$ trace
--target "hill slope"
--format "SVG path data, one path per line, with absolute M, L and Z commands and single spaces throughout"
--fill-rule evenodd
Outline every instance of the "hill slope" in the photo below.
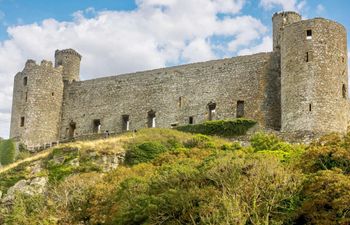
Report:
M 0 224 L 296 224 L 347 224 L 350 220 L 348 201 L 350 197 L 350 180 L 349 175 L 350 155 L 349 150 L 350 138 L 334 134 L 323 138 L 309 146 L 293 145 L 282 141 L 272 135 L 257 133 L 251 139 L 251 146 L 243 147 L 238 143 L 219 138 L 164 129 L 146 129 L 133 134 L 125 134 L 117 137 L 95 141 L 71 143 L 59 146 L 12 165 L 0 171 L 0 189 L 3 194 L 0 205 Z

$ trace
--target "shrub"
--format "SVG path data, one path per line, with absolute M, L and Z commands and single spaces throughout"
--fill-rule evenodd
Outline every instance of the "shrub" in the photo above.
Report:
M 340 169 L 346 174 L 350 174 L 350 149 L 347 148 L 347 144 L 343 144 L 347 142 L 347 136 L 343 139 L 337 134 L 332 134 L 323 137 L 319 140 L 310 145 L 302 156 L 300 166 L 306 173 L 314 173 L 320 170 L 330 170 L 336 168 Z
M 14 142 L 10 139 L 8 140 L 4 140 L 0 142 L 0 161 L 1 165 L 7 165 L 13 163 L 15 159 L 16 151 L 16 147 Z
M 343 174 L 341 170 L 328 170 L 320 171 L 313 175 L 311 177 L 304 186 L 302 193 L 303 198 L 305 199 L 302 205 L 298 211 L 298 215 L 294 224 L 322 224 L 326 225 L 345 224 L 350 224 L 350 207 L 349 203 L 350 199 L 350 177 Z
M 228 137 L 233 136 L 237 136 L 246 134 L 247 131 L 256 124 L 256 122 L 252 120 L 246 119 L 235 119 L 233 120 L 228 120 L 208 121 L 201 124 L 199 124 L 182 126 L 175 128 L 177 129 L 184 132 L 197 133 L 208 135 L 215 135 Z
M 140 163 L 148 162 L 154 159 L 160 154 L 168 150 L 167 149 L 163 144 L 162 144 L 156 141 L 151 142 L 150 140 L 149 142 L 145 142 L 140 144 L 130 144 L 128 147 L 125 158 L 125 162 L 130 165 L 134 165 Z
M 295 145 L 285 142 L 277 137 L 273 134 L 259 133 L 257 133 L 252 136 L 251 141 L 251 148 L 252 146 L 254 152 L 258 152 L 260 154 L 266 154 L 275 156 L 283 162 L 289 162 L 293 161 L 294 162 L 298 160 L 304 151 L 304 146 L 300 145 Z

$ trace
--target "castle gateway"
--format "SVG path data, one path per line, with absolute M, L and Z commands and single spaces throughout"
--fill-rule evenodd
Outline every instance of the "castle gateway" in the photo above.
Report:
M 142 72 L 83 81 L 79 81 L 79 75 L 81 56 L 71 48 L 55 52 L 55 65 L 43 60 L 39 66 L 32 60 L 27 61 L 24 69 L 15 76 L 10 136 L 30 147 L 72 138 L 78 136 L 107 131 L 111 133 L 115 133 L 147 127 L 161 127 L 168 128 L 180 125 L 199 123 L 209 120 L 225 119 L 243 117 L 254 119 L 263 127 L 289 132 L 346 132 L 349 118 L 347 48 L 347 36 L 345 28 L 341 24 L 322 18 L 302 20 L 300 15 L 294 12 L 284 12 L 273 15 L 273 52 L 257 54 Z

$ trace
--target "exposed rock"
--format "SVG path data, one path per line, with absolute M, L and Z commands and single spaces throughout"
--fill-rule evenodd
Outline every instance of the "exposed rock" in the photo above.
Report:
M 46 177 L 38 177 L 28 180 L 22 180 L 18 181 L 15 185 L 8 189 L 7 193 L 1 201 L 3 203 L 7 204 L 11 204 L 13 201 L 15 197 L 16 193 L 22 193 L 29 196 L 32 196 L 40 194 L 45 194 L 47 190 L 47 186 L 48 178 Z

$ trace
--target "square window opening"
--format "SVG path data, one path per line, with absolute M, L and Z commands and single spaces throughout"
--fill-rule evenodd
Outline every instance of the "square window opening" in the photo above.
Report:
M 308 30 L 306 31 L 307 35 L 307 40 L 311 40 L 312 38 L 312 30 Z

